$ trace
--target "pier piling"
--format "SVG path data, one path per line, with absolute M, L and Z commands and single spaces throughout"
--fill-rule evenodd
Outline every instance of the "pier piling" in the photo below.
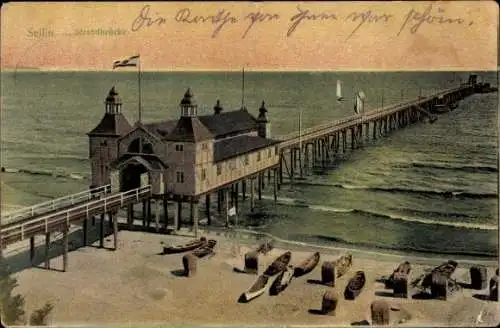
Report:
M 105 218 L 105 214 L 101 214 L 100 219 L 99 239 L 99 248 L 103 248 L 104 246 L 104 231 L 105 227 L 104 222 Z
M 68 267 L 68 257 L 69 245 L 68 236 L 69 226 L 65 226 L 63 230 L 63 272 L 66 272 Z
M 49 232 L 45 234 L 45 269 L 50 269 L 50 258 L 49 254 L 50 248 L 50 232 Z
M 34 265 L 35 251 L 35 237 L 33 236 L 31 237 L 30 238 L 30 261 L 31 265 Z

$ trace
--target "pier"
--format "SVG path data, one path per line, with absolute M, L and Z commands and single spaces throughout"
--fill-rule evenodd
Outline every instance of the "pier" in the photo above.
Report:
M 138 144 L 139 151 L 132 151 L 136 139 L 132 140 L 122 158 L 114 158 L 116 170 L 133 170 L 131 174 L 140 175 L 136 182 L 125 186 L 119 181 L 120 187 L 116 187 L 116 178 L 111 177 L 111 185 L 93 177 L 93 185 L 96 181 L 98 186 L 86 191 L 39 204 L 6 214 L 0 220 L 0 251 L 9 245 L 30 239 L 30 256 L 33 263 L 34 256 L 34 238 L 38 235 L 45 235 L 45 268 L 50 269 L 49 249 L 51 233 L 63 232 L 63 272 L 68 268 L 68 229 L 73 224 L 82 225 L 84 238 L 83 246 L 87 246 L 87 234 L 89 222 L 100 216 L 100 230 L 99 246 L 104 246 L 104 222 L 107 217 L 114 236 L 114 248 L 118 248 L 118 210 L 128 209 L 127 227 L 132 228 L 134 218 L 133 205 L 143 203 L 143 227 L 149 226 L 152 217 L 151 202 L 158 206 L 154 212 L 157 232 L 166 233 L 180 229 L 182 202 L 189 201 L 191 210 L 190 221 L 197 237 L 199 200 L 203 195 L 206 206 L 207 224 L 210 225 L 210 194 L 217 194 L 217 209 L 220 214 L 224 203 L 226 218 L 226 226 L 229 226 L 229 202 L 237 211 L 239 195 L 244 202 L 250 193 L 251 210 L 253 211 L 255 192 L 261 200 L 266 172 L 270 183 L 272 172 L 275 202 L 285 174 L 293 181 L 294 177 L 303 175 L 304 168 L 311 163 L 318 163 L 324 166 L 338 154 L 359 148 L 368 138 L 376 139 L 393 131 L 424 120 L 434 121 L 438 115 L 434 110 L 436 106 L 455 103 L 476 92 L 475 81 L 469 82 L 453 88 L 442 90 L 427 96 L 369 111 L 361 115 L 356 115 L 274 138 L 255 157 L 255 168 L 238 176 L 230 176 L 192 196 L 184 196 L 169 189 L 165 176 L 156 173 L 168 166 L 153 154 L 155 135 L 147 135 L 152 144 Z M 114 97 L 106 103 L 107 115 L 116 115 L 121 106 L 116 97 L 117 93 L 109 93 Z M 174 201 L 178 203 L 173 225 L 169 225 L 167 203 Z M 194 108 L 189 89 L 181 103 L 185 113 Z M 265 117 L 266 108 L 262 104 L 258 122 L 268 123 Z M 132 131 L 128 134 L 116 135 L 118 142 L 137 132 Z M 247 165 L 252 168 L 253 159 L 240 154 Z M 132 162 L 136 165 L 141 164 L 143 169 L 139 172 L 129 166 Z M 159 225 L 161 208 L 164 213 L 163 230 Z M 190 179 L 177 173 L 177 182 Z M 152 176 L 163 181 L 155 186 Z M 222 109 L 217 102 L 215 117 Z M 209 174 L 201 170 L 201 181 Z M 217 177 L 223 168 L 217 163 Z M 142 179 L 144 172 L 149 172 L 149 179 Z M 228 156 L 222 153 L 217 155 L 227 161 Z M 270 162 L 261 161 L 261 153 L 268 154 L 263 156 Z M 200 117 L 200 121 L 205 123 L 206 118 Z M 182 150 L 176 145 L 176 151 Z M 112 172 L 107 172 L 109 178 Z M 106 144 L 100 141 L 101 146 Z

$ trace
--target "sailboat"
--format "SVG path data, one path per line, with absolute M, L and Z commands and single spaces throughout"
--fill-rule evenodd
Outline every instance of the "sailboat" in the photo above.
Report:
M 355 96 L 354 110 L 356 114 L 362 116 L 364 112 L 364 101 L 366 97 L 363 91 L 359 91 Z
M 339 80 L 337 80 L 337 84 L 336 95 L 337 101 L 341 102 L 342 100 L 343 102 L 344 98 L 342 95 L 342 82 Z

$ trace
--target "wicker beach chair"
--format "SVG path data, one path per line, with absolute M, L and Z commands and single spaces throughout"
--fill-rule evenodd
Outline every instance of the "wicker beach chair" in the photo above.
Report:
M 390 315 L 390 311 L 389 304 L 384 300 L 376 300 L 372 302 L 371 307 L 371 315 L 372 325 L 388 325 L 389 323 Z
M 323 296 L 322 301 L 321 313 L 327 315 L 335 315 L 335 313 L 338 303 L 338 297 L 337 293 L 333 290 L 331 290 L 326 292 Z

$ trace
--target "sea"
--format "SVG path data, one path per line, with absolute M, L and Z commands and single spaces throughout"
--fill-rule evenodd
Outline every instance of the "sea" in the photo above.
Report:
M 422 122 L 393 132 L 389 136 L 366 142 L 361 148 L 337 157 L 324 167 L 307 168 L 303 179 L 291 181 L 286 178 L 278 194 L 278 202 L 274 203 L 271 187 L 266 186 L 263 197 L 252 214 L 246 201 L 241 207 L 237 218 L 239 226 L 294 241 L 322 245 L 343 246 L 392 252 L 410 252 L 418 254 L 445 254 L 490 258 L 498 257 L 498 93 L 473 95 L 461 101 L 454 111 L 440 116 L 433 124 Z M 110 88 L 115 86 L 123 101 L 123 112 L 132 125 L 138 118 L 138 74 L 134 71 L 94 72 L 13 71 L 1 73 L 1 165 L 5 170 L 1 175 L 1 197 L 2 213 L 88 189 L 90 182 L 87 133 L 98 124 L 104 112 L 104 100 Z M 263 100 L 266 104 L 273 137 L 299 130 L 299 114 L 302 110 L 302 127 L 306 128 L 353 115 L 354 93 L 361 90 L 366 94 L 365 111 L 427 95 L 438 90 L 455 86 L 467 80 L 470 72 L 250 72 L 245 73 L 244 97 L 242 91 L 242 74 L 238 72 L 141 72 L 142 119 L 145 123 L 176 118 L 180 115 L 179 103 L 187 87 L 191 88 L 199 107 L 198 114 L 211 114 L 218 99 L 225 110 L 238 110 L 243 102 L 250 112 L 256 115 Z M 483 81 L 497 85 L 497 72 L 477 72 Z M 345 101 L 336 102 L 336 80 L 342 80 Z

